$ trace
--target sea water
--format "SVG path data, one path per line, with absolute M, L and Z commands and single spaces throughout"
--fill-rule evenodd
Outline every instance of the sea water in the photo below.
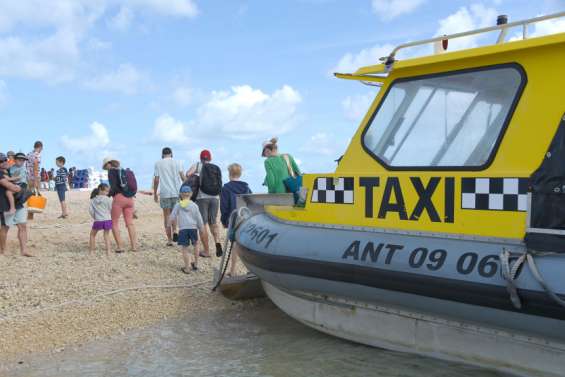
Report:
M 328 377 L 338 376 L 357 377 L 377 376 L 382 377 L 493 377 L 506 375 L 480 368 L 360 345 L 326 335 L 309 328 L 292 319 L 279 310 L 265 298 L 250 305 L 239 305 L 232 310 L 225 310 L 163 322 L 156 326 L 130 332 L 107 340 L 90 343 L 77 349 L 66 350 L 54 356 L 34 358 L 32 362 L 21 365 L 11 371 L 10 375 L 18 377 L 101 376 L 222 376 L 245 377 L 249 376 Z

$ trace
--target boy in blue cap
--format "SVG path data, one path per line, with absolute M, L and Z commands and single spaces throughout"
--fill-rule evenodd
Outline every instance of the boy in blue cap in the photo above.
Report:
M 203 234 L 207 235 L 203 220 L 196 203 L 190 200 L 192 193 L 192 189 L 188 186 L 183 185 L 180 190 L 180 201 L 174 206 L 168 221 L 168 226 L 172 226 L 173 221 L 177 224 L 179 231 L 177 244 L 181 247 L 184 265 L 181 269 L 182 273 L 189 274 L 190 270 L 197 271 L 198 257 L 198 229 Z M 194 248 L 194 261 L 190 262 L 189 247 L 191 244 Z

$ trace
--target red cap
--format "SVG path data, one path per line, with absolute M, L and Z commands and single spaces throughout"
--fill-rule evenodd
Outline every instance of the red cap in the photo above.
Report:
M 211 153 L 209 150 L 202 150 L 200 154 L 200 159 L 203 160 L 210 161 L 212 160 Z

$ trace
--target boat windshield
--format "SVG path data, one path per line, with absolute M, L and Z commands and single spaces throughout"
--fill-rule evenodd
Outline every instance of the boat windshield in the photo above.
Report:
M 393 167 L 480 167 L 486 164 L 500 139 L 523 86 L 523 74 L 514 64 L 492 68 L 397 80 L 393 82 L 377 110 L 376 114 L 364 132 L 363 143 L 367 151 L 386 165 Z

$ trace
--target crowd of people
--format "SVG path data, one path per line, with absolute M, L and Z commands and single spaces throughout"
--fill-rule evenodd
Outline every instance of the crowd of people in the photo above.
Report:
M 138 252 L 137 234 L 134 220 L 136 195 L 152 195 L 163 211 L 163 221 L 166 245 L 172 247 L 175 243 L 181 248 L 184 265 L 180 270 L 185 273 L 198 270 L 198 258 L 210 258 L 208 233 L 212 235 L 216 257 L 222 256 L 223 252 L 218 221 L 219 214 L 221 226 L 227 229 L 231 213 L 236 209 L 236 199 L 238 195 L 251 193 L 249 185 L 241 179 L 243 167 L 235 162 L 227 167 L 229 181 L 223 184 L 221 169 L 212 162 L 212 153 L 208 150 L 202 150 L 198 161 L 185 172 L 181 162 L 174 159 L 172 149 L 166 146 L 162 151 L 161 159 L 155 163 L 152 191 L 138 190 L 135 174 L 131 169 L 124 168 L 116 157 L 106 157 L 102 163 L 102 168 L 108 171 L 108 184 L 103 183 L 93 190 L 90 197 L 89 213 L 93 221 L 89 241 L 90 253 L 96 253 L 96 239 L 99 232 L 103 234 L 105 252 L 109 255 L 112 251 L 111 232 L 116 246 L 114 253 L 126 252 L 120 233 L 119 221 L 122 217 L 129 237 L 130 252 Z M 41 165 L 42 142 L 37 141 L 30 153 L 0 153 L 0 255 L 5 253 L 8 233 L 11 227 L 17 227 L 21 255 L 30 257 L 34 255 L 27 249 L 28 228 L 26 222 L 34 217 L 27 211 L 26 202 L 31 195 L 39 195 L 41 189 L 50 189 L 43 183 L 53 181 L 52 188 L 57 194 L 61 208 L 60 220 L 69 218 L 69 209 L 66 202 L 66 193 L 70 186 L 70 177 L 74 172 L 65 168 L 66 160 L 62 155 L 55 159 L 57 169 L 48 173 Z M 277 138 L 263 142 L 261 156 L 265 158 L 265 185 L 270 193 L 281 193 L 290 192 L 296 195 L 301 183 L 301 171 L 291 155 L 278 153 Z M 234 254 L 229 274 L 234 274 L 238 257 Z

